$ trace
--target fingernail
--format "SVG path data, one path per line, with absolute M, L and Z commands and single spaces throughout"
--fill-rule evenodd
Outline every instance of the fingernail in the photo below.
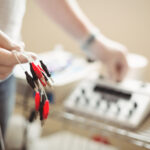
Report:
M 19 44 L 21 48 L 21 51 L 23 51 L 25 47 L 25 46 L 24 42 L 20 42 Z
M 35 53 L 31 52 L 27 52 L 29 56 L 30 55 L 35 61 L 38 57 Z
M 14 50 L 20 51 L 21 49 L 22 48 L 18 45 L 14 43 L 12 45 L 13 49 L 16 49 Z

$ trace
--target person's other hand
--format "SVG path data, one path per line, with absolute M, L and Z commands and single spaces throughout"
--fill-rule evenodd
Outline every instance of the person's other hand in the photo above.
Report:
M 107 67 L 110 78 L 114 80 L 115 81 L 120 81 L 124 78 L 128 71 L 128 64 L 126 56 L 127 55 L 127 51 L 126 47 L 119 43 L 111 40 L 107 38 L 102 35 L 99 37 L 98 37 L 91 47 L 91 51 L 93 52 L 97 59 L 100 59 L 106 66 Z
M 22 47 L 23 46 L 14 43 L 7 35 L 0 31 L 0 80 L 3 80 L 7 78 L 12 71 L 15 65 L 18 64 L 18 63 L 15 56 L 14 55 L 13 50 L 16 50 L 17 52 L 18 57 L 21 63 L 25 63 L 28 62 L 28 61 L 25 56 L 20 53 L 19 51 L 21 51 Z M 29 55 L 35 59 L 36 57 L 33 53 L 29 53 Z

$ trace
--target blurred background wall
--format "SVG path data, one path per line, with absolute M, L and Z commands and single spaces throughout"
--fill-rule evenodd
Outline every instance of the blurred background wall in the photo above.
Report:
M 145 56 L 150 60 L 150 19 L 150 0 L 78 0 L 81 7 L 94 24 L 100 28 L 103 33 L 114 40 L 116 40 L 126 45 L 130 52 L 141 54 Z M 78 53 L 80 53 L 79 48 L 76 42 L 72 39 L 54 23 L 50 20 L 48 18 L 44 13 L 33 0 L 27 0 L 27 7 L 26 14 L 24 18 L 23 26 L 22 31 L 23 39 L 26 45 L 26 49 L 31 51 L 38 52 L 46 51 L 52 49 L 56 44 L 60 43 L 64 45 L 65 49 Z M 150 65 L 149 65 L 145 76 L 145 80 L 150 81 Z

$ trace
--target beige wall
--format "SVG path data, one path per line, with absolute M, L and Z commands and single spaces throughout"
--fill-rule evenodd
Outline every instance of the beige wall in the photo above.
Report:
M 150 0 L 78 0 L 80 5 L 93 22 L 98 26 L 105 35 L 126 45 L 131 52 L 135 52 L 146 56 L 149 60 L 150 56 L 150 28 L 149 30 L 150 24 Z M 58 43 L 62 43 L 66 49 L 77 52 L 79 52 L 79 48 L 75 42 L 65 33 L 57 26 L 50 20 L 44 14 L 35 3 L 33 0 L 27 0 L 27 11 L 24 20 L 22 34 L 23 32 L 23 38 L 26 44 L 26 49 L 32 51 L 39 52 L 50 49 Z M 146 80 L 150 80 L 150 69 L 147 70 Z

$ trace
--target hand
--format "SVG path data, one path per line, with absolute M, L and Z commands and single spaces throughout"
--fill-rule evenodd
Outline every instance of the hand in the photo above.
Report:
M 128 64 L 126 56 L 127 52 L 127 51 L 126 47 L 119 43 L 111 40 L 107 38 L 102 35 L 99 37 L 98 37 L 91 47 L 91 51 L 93 52 L 97 59 L 100 59 L 106 66 L 108 70 L 109 76 L 110 76 L 112 80 L 116 81 L 120 81 L 124 78 L 128 71 Z
M 16 50 L 17 52 L 18 57 L 21 62 L 21 63 L 25 63 L 29 61 L 23 56 L 25 55 L 23 55 L 18 51 L 21 51 L 22 47 L 21 45 L 18 45 L 13 42 L 7 35 L 0 31 L 0 80 L 3 80 L 7 78 L 12 71 L 15 65 L 18 64 L 18 63 L 13 53 L 12 54 L 12 50 Z M 32 57 L 35 59 L 36 57 L 34 54 L 30 53 L 29 53 L 31 56 Z

